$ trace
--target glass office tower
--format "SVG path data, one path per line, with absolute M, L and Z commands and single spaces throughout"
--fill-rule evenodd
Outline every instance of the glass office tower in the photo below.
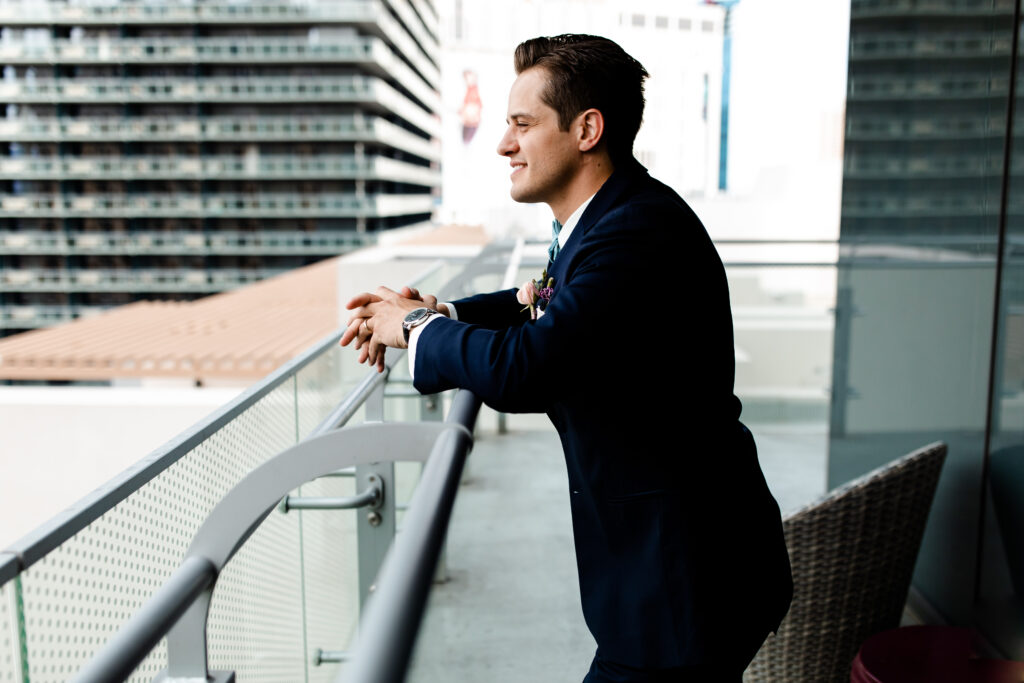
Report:
M 951 446 L 915 573 L 913 602 L 939 619 L 976 628 L 1003 655 L 1024 659 L 1024 505 L 1024 366 L 1024 275 L 1021 171 L 1024 167 L 1018 58 L 1013 53 L 1020 9 L 1016 0 L 852 0 L 850 51 L 828 484 L 836 485 L 935 439 Z
M 0 335 L 56 323 L 139 299 L 187 299 L 242 285 L 359 246 L 382 230 L 420 224 L 430 219 L 439 182 L 438 18 L 431 0 L 265 1 L 66 2 L 0 2 L 0 104 L 0 288 Z

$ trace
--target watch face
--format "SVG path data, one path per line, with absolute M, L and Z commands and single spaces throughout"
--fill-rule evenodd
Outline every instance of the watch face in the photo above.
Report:
M 427 308 L 418 308 L 411 311 L 405 316 L 404 321 L 405 324 L 410 325 L 428 316 L 432 311 Z

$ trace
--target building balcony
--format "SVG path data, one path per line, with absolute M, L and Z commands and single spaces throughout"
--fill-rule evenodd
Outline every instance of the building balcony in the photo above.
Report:
M 932 156 L 917 156 L 860 155 L 848 154 L 844 167 L 844 177 L 856 179 L 916 180 L 929 179 L 966 179 L 987 176 L 999 177 L 1003 172 L 1003 160 L 995 155 L 969 155 L 947 156 L 936 154 Z M 1013 164 L 1012 173 L 1024 173 L 1024 160 L 1016 159 Z
M 179 231 L 149 232 L 81 232 L 65 233 L 41 231 L 0 231 L 0 255 L 211 255 L 336 255 L 368 244 L 376 239 L 372 234 L 341 230 L 312 232 L 288 231 L 268 231 L 250 232 L 218 230 L 214 232 L 198 233 Z
M 282 193 L 196 195 L 180 194 L 122 195 L 100 194 L 74 196 L 52 195 L 29 195 L 0 197 L 0 217 L 64 218 L 69 217 L 181 218 L 211 218 L 220 217 L 247 218 L 380 217 L 432 213 L 434 202 L 430 195 L 399 195 L 313 194 Z
M 25 269 L 5 268 L 0 275 L 0 292 L 153 292 L 212 293 L 251 284 L 282 273 L 288 269 L 261 268 L 257 269 L 83 269 Z
M 247 77 L 235 78 L 215 77 L 199 79 L 165 78 L 146 78 L 118 79 L 113 78 L 41 79 L 31 82 L 0 82 L 0 99 L 15 103 L 170 103 L 227 102 L 351 103 L 374 107 L 396 114 L 429 135 L 439 138 L 440 124 L 436 117 L 377 77 L 348 76 L 344 77 Z
M 931 191 L 914 194 L 893 192 L 859 193 L 854 198 L 848 197 L 844 198 L 842 206 L 842 218 L 885 218 L 942 217 L 991 217 L 993 202 L 998 202 L 998 194 L 990 193 L 987 197 L 980 193 L 940 193 Z M 1012 214 L 1020 214 L 1024 208 L 1024 200 L 1011 196 L 1007 210 Z
M 436 90 L 410 69 L 381 38 L 352 36 L 339 40 L 312 41 L 306 38 L 255 37 L 251 38 L 197 38 L 189 40 L 164 38 L 93 39 L 80 41 L 58 40 L 48 43 L 0 43 L 0 61 L 11 64 L 278 64 L 358 64 L 380 77 L 389 77 L 396 80 L 430 109 L 439 109 L 440 100 Z
M 330 3 L 300 4 L 285 2 L 254 2 L 250 3 L 206 2 L 189 5 L 174 3 L 114 3 L 103 5 L 73 5 L 30 1 L 4 4 L 0 8 L 0 24 L 14 26 L 78 25 L 85 26 L 138 25 L 242 25 L 249 24 L 267 26 L 292 25 L 352 25 L 386 40 L 397 49 L 430 84 L 436 87 L 440 81 L 437 41 L 430 38 L 421 21 L 411 21 L 407 28 L 418 38 L 415 42 L 401 24 L 392 17 L 386 6 L 404 5 L 400 1 L 386 4 L 372 0 L 342 0 Z
M 846 114 L 846 141 L 866 141 L 945 140 L 955 141 L 990 138 L 1003 138 L 1006 133 L 1006 118 L 996 113 L 988 115 L 940 115 L 903 117 L 860 114 L 855 112 Z M 1014 122 L 1014 130 L 1024 132 L 1024 116 L 1016 116 Z
M 440 146 L 381 118 L 358 115 L 293 117 L 275 116 L 186 118 L 182 117 L 148 117 L 113 119 L 73 119 L 53 118 L 0 120 L 0 137 L 6 140 L 22 142 L 135 142 L 144 141 L 165 142 L 255 142 L 259 141 L 292 142 L 307 141 L 366 142 L 389 146 L 432 161 L 440 160 Z
M 34 329 L 53 326 L 92 316 L 110 310 L 110 306 L 76 306 L 35 304 L 27 305 L 0 306 L 0 329 L 17 330 Z
M 953 33 L 941 36 L 931 35 L 916 35 L 908 33 L 892 34 L 871 34 L 866 32 L 851 38 L 849 57 L 850 61 L 892 59 L 924 59 L 957 60 L 977 58 L 1004 57 L 1011 53 L 1012 41 L 1010 37 L 995 38 L 989 33 Z
M 6 178 L 64 180 L 73 179 L 166 180 L 267 180 L 346 179 L 392 181 L 435 187 L 440 184 L 440 171 L 384 157 L 347 155 L 300 156 L 294 155 L 253 155 L 192 158 L 152 156 L 128 157 L 68 157 L 58 158 L 36 157 L 0 158 L 0 175 Z
M 439 63 L 439 50 L 438 29 L 439 23 L 423 2 L 418 3 L 415 10 L 412 3 L 401 0 L 385 0 L 386 4 L 398 17 L 425 55 L 435 63 Z
M 911 16 L 960 17 L 990 17 L 994 15 L 1012 15 L 1014 11 L 1014 0 L 851 0 L 851 19 L 863 19 L 875 17 L 888 17 L 904 15 Z
M 987 72 L 974 75 L 958 76 L 931 74 L 911 77 L 901 76 L 850 75 L 848 83 L 848 98 L 851 103 L 863 101 L 937 100 L 954 100 L 958 102 L 985 99 L 1005 100 L 1008 93 L 1009 79 L 1003 76 L 994 76 Z

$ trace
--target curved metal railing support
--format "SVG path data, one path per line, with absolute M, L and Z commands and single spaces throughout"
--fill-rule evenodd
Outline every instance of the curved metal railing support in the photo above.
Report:
M 168 669 L 157 678 L 164 681 L 207 680 L 209 673 L 207 666 L 206 623 L 216 578 L 227 563 L 288 492 L 307 482 L 345 467 L 386 461 L 425 461 L 438 443 L 453 438 L 472 440 L 470 431 L 459 423 L 373 423 L 325 433 L 302 442 L 282 452 L 248 474 L 216 505 L 195 535 L 182 564 L 147 603 L 78 674 L 74 681 L 105 681 L 122 679 L 138 665 L 164 634 L 168 640 Z M 230 674 L 220 672 L 216 680 L 230 680 Z M 382 447 L 386 443 L 386 457 L 381 457 Z

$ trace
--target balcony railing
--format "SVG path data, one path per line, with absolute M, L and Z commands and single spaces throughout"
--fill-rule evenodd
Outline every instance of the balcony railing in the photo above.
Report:
M 439 146 L 386 120 L 370 116 L 348 115 L 342 116 L 276 117 L 272 116 L 188 118 L 176 117 L 149 117 L 114 119 L 57 119 L 53 118 L 8 120 L 0 120 L 0 138 L 12 141 L 92 141 L 297 141 L 370 142 L 387 145 L 432 160 L 440 159 Z
M 307 63 L 330 62 L 364 62 L 374 58 L 376 49 L 387 46 L 380 39 L 372 37 L 352 36 L 325 42 L 314 41 L 307 38 L 267 37 L 225 38 L 221 37 L 203 38 L 105 38 L 80 40 L 56 39 L 51 42 L 12 42 L 0 44 L 0 59 L 12 64 L 61 63 L 89 64 L 154 63 L 273 63 L 292 62 Z
M 22 305 L 0 306 L 0 329 L 33 329 L 61 324 L 77 319 L 96 315 L 110 309 L 110 306 L 77 306 L 36 304 L 34 305 Z
M 89 232 L 63 233 L 43 231 L 0 231 L 0 254 L 100 255 L 105 254 L 187 255 L 309 254 L 334 255 L 375 242 L 375 235 L 348 230 L 305 232 L 276 230 L 255 232 L 223 231 L 200 233 L 181 231 L 147 232 Z
M 844 198 L 842 208 L 843 218 L 880 217 L 974 216 L 990 216 L 993 210 L 992 202 L 997 200 L 998 195 L 993 194 L 987 197 L 979 193 L 953 192 L 940 194 L 934 191 L 917 194 L 873 192 L 859 194 L 853 197 Z M 1011 197 L 1008 203 L 1008 213 L 1019 214 L 1024 210 L 1024 199 Z
M 163 156 L 109 157 L 34 157 L 0 158 L 0 175 L 7 178 L 26 179 L 194 179 L 258 180 L 283 179 L 355 179 L 392 181 L 437 187 L 440 183 L 440 171 L 384 157 L 348 155 L 254 155 L 250 156 L 226 156 L 188 157 Z
M 440 131 L 439 123 L 431 114 L 379 78 L 359 76 L 329 77 L 245 77 L 235 78 L 213 77 L 197 79 L 183 78 L 121 78 L 39 79 L 32 81 L 0 83 L 0 99 L 16 103 L 176 103 L 207 102 L 339 102 L 375 105 L 394 113 L 428 134 L 438 138 Z
M 1014 11 L 1014 0 L 852 0 L 851 9 L 851 17 L 855 19 L 897 15 L 975 16 L 1012 15 Z
M 354 63 L 366 65 L 379 76 L 394 78 L 429 108 L 436 110 L 440 107 L 440 100 L 436 91 L 407 65 L 380 38 L 351 36 L 338 40 L 312 41 L 306 38 L 261 37 L 257 38 L 202 38 L 186 39 L 154 38 L 92 39 L 83 41 L 57 40 L 47 43 L 27 43 L 23 42 L 0 44 L 0 61 L 13 64 L 63 63 L 68 64 L 213 64 Z
M 416 41 L 419 47 L 434 63 L 438 63 L 439 55 L 438 46 L 439 42 L 436 36 L 436 31 L 430 31 L 421 17 L 428 16 L 421 12 L 417 13 L 410 4 L 401 0 L 384 0 L 395 13 Z M 437 21 L 433 25 L 437 27 Z
M 133 614 L 153 614 L 152 589 L 172 577 L 156 595 L 157 602 L 182 574 L 173 572 L 190 540 L 212 531 L 200 523 L 223 498 L 251 507 L 252 489 L 243 495 L 225 494 L 242 479 L 294 444 L 341 440 L 325 454 L 332 465 L 315 470 L 278 506 L 287 490 L 271 495 L 269 506 L 249 521 L 236 510 L 227 515 L 229 525 L 240 525 L 241 536 L 223 548 L 232 563 L 217 575 L 212 606 L 207 591 L 199 631 L 182 636 L 203 641 L 202 653 L 183 651 L 175 634 L 165 644 L 154 641 L 111 649 L 118 673 L 78 680 L 124 680 L 149 680 L 167 664 L 173 677 L 199 661 L 225 663 L 249 680 L 270 669 L 278 681 L 325 680 L 354 631 L 361 604 L 376 587 L 377 603 L 363 618 L 363 636 L 375 631 L 373 612 L 390 599 L 421 609 L 437 559 L 478 403 L 465 396 L 453 404 L 452 419 L 463 426 L 454 428 L 438 423 L 443 405 L 438 396 L 411 399 L 403 384 L 384 386 L 390 375 L 401 375 L 401 354 L 389 354 L 389 373 L 369 372 L 356 387 L 342 360 L 351 353 L 336 346 L 340 330 L 275 372 L 235 400 L 0 554 L 0 632 L 11 647 L 0 656 L 0 679 L 42 680 L 55 674 L 63 680 L 78 672 Z M 486 274 L 501 265 L 490 248 L 448 287 L 438 288 L 439 267 L 432 267 L 416 285 L 455 298 L 473 275 Z M 419 466 L 393 460 L 426 461 L 435 438 L 439 437 L 405 517 L 401 539 L 381 575 L 374 578 L 395 535 L 396 517 Z M 283 471 L 288 479 L 311 467 L 308 459 L 291 460 Z M 405 663 L 412 640 L 390 653 Z M 409 550 L 426 539 L 430 547 L 425 556 Z M 338 428 L 363 418 L 369 424 L 344 430 Z M 242 651 L 236 635 L 242 623 L 246 632 Z M 268 477 L 274 487 L 284 483 L 279 472 Z M 55 622 L 48 616 L 55 607 L 64 615 Z M 403 642 L 390 627 L 389 643 Z M 415 410 L 419 422 L 403 423 Z M 411 568 L 418 580 L 406 585 Z
M 1012 47 L 1011 37 L 993 39 L 992 33 L 956 33 L 939 36 L 896 34 L 873 34 L 869 32 L 853 37 L 850 42 L 850 60 L 860 60 L 899 58 L 926 58 L 959 59 L 974 57 L 1003 56 L 1010 54 Z
M 113 269 L 91 268 L 87 269 L 5 268 L 0 275 L 0 292 L 184 292 L 209 293 L 242 286 L 284 273 L 288 269 L 259 268 L 247 269 L 235 268 L 213 269 Z
M 993 76 L 987 72 L 980 72 L 975 75 L 958 76 L 936 75 L 923 75 L 915 77 L 897 76 L 850 76 L 848 84 L 849 96 L 851 100 L 907 100 L 954 99 L 961 100 L 975 98 L 983 99 L 994 98 L 1005 99 L 1008 93 L 1009 79 L 1001 76 Z
M 957 140 L 992 137 L 1004 138 L 1006 130 L 1005 116 L 995 114 L 978 116 L 950 115 L 915 116 L 902 119 L 891 117 L 881 117 L 852 113 L 847 115 L 847 140 Z M 1024 116 L 1019 116 L 1014 118 L 1014 131 L 1024 131 Z
M 196 24 L 236 25 L 245 24 L 285 25 L 290 24 L 355 24 L 384 38 L 395 47 L 432 86 L 440 83 L 436 42 L 428 39 L 418 45 L 394 18 L 381 2 L 371 0 L 345 1 L 326 3 L 254 2 L 248 3 L 206 2 L 187 5 L 175 3 L 121 3 L 77 5 L 26 0 L 25 2 L 0 4 L 0 24 L 14 26 L 41 25 Z M 416 31 L 414 23 L 409 30 Z
M 1003 172 L 1003 160 L 1001 156 L 989 155 L 973 155 L 963 154 L 954 156 L 925 156 L 917 157 L 877 155 L 848 155 L 844 168 L 844 176 L 859 179 L 895 179 L 908 180 L 912 179 L 967 178 L 986 176 L 1000 176 Z M 1015 159 L 1012 165 L 1012 173 L 1024 172 L 1024 160 Z
M 49 195 L 24 195 L 0 197 L 0 217 L 141 217 L 174 218 L 251 217 L 255 218 L 350 217 L 376 217 L 431 213 L 434 201 L 430 195 L 377 195 L 272 193 L 256 194 L 224 194 L 215 195 L 164 194 L 160 195 L 114 195 L 104 194 L 73 196 Z

